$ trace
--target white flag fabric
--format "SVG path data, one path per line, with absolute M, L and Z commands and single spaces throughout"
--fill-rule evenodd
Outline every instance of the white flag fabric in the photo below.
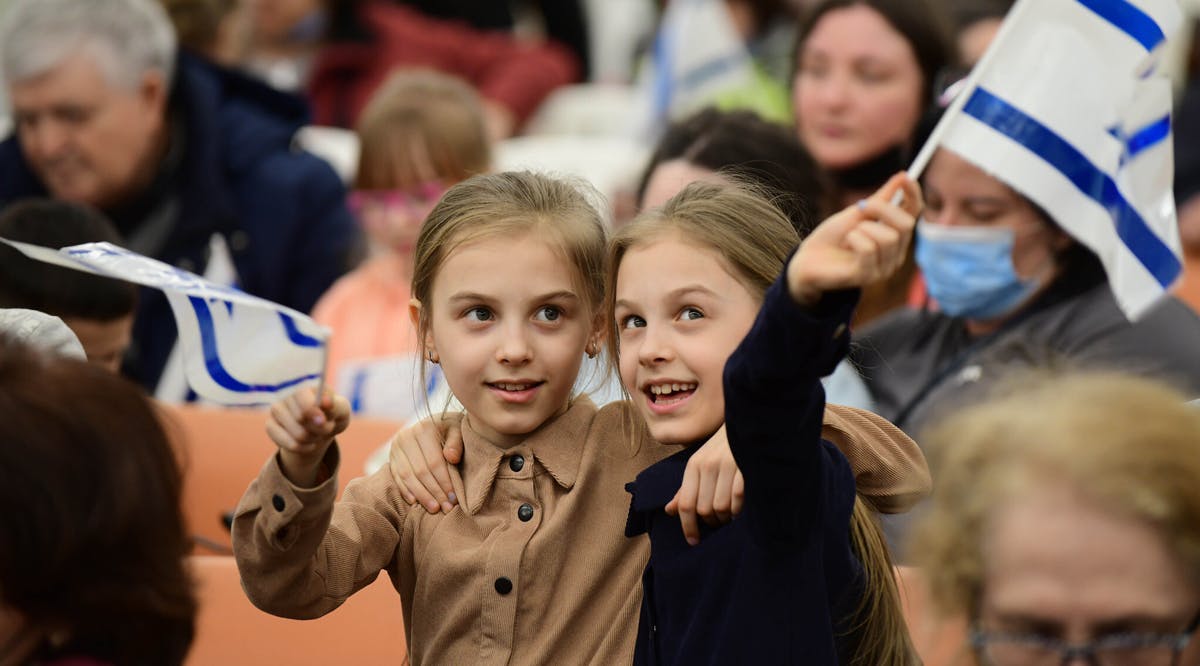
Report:
M 671 0 L 666 7 L 654 44 L 651 80 L 654 111 L 658 120 L 676 118 L 712 103 L 721 93 L 752 85 L 755 77 L 753 61 L 741 37 L 736 30 L 724 0 Z
M 1098 255 L 1106 270 L 1115 297 L 1127 316 L 1134 319 L 1160 298 L 1182 272 L 1182 255 L 1172 193 L 1171 100 L 1169 82 L 1155 73 L 1160 46 L 1183 20 L 1175 0 L 1019 0 L 990 48 L 922 151 L 924 158 L 937 146 L 948 148 L 1014 188 L 1044 209 L 1059 226 Z
M 337 392 L 347 397 L 354 413 L 414 423 L 434 411 L 440 411 L 448 401 L 444 395 L 446 389 L 444 377 L 439 366 L 429 362 L 420 354 L 404 354 L 342 363 L 336 379 Z M 422 367 L 425 372 L 423 386 L 420 380 Z
M 192 389 L 203 398 L 227 405 L 252 405 L 269 403 L 302 386 L 317 386 L 322 378 L 329 330 L 296 311 L 209 280 L 109 243 L 92 243 L 64 248 L 60 250 L 0 239 L 32 259 L 107 277 L 120 279 L 163 290 L 173 311 L 184 356 L 185 375 Z

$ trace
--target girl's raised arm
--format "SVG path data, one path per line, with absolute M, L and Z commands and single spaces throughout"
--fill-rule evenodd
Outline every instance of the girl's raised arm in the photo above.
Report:
M 820 446 L 824 393 L 819 381 L 844 357 L 849 344 L 848 323 L 858 296 L 854 288 L 886 276 L 902 263 L 921 204 L 919 188 L 899 174 L 868 200 L 848 208 L 826 220 L 802 243 L 778 281 L 769 289 L 755 324 L 725 366 L 726 425 L 733 453 L 746 481 L 746 502 L 752 530 L 765 539 L 789 541 L 811 533 L 811 525 L 828 501 L 851 506 L 854 496 L 854 479 L 844 457 L 832 446 Z M 888 201 L 901 188 L 904 192 L 903 206 Z

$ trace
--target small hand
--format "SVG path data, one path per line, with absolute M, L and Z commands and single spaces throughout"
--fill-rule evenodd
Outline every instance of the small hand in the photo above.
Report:
M 461 462 L 463 447 L 460 425 L 462 414 L 446 414 L 421 421 L 398 432 L 393 436 L 389 453 L 389 463 L 392 475 L 399 487 L 403 498 L 410 504 L 421 503 L 431 514 L 443 510 L 449 512 L 458 501 L 451 475 L 458 472 L 450 466 Z
M 906 260 L 917 216 L 923 207 L 920 187 L 901 172 L 894 176 L 868 199 L 846 208 L 823 221 L 803 242 L 786 269 L 790 293 L 797 302 L 806 305 L 816 305 L 823 292 L 861 286 L 890 277 Z M 899 190 L 903 192 L 903 200 L 898 205 L 890 202 Z
M 318 402 L 315 389 L 305 388 L 297 391 L 272 405 L 266 427 L 267 434 L 280 449 L 279 453 L 284 472 L 292 482 L 302 486 L 314 486 L 317 471 L 326 451 L 336 436 L 348 427 L 351 416 L 351 410 L 348 400 L 326 389 Z
M 693 454 L 686 466 L 683 483 L 673 499 L 664 507 L 669 516 L 678 514 L 686 540 L 693 546 L 699 543 L 700 533 L 697 516 L 711 526 L 728 523 L 740 512 L 744 498 L 744 479 L 733 458 L 724 425 L 712 437 Z

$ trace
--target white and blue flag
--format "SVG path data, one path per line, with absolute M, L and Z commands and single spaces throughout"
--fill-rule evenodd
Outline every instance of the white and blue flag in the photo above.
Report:
M 250 405 L 270 403 L 303 386 L 318 386 L 322 380 L 329 331 L 301 313 L 108 243 L 88 243 L 59 250 L 0 239 L 32 259 L 107 277 L 120 279 L 162 290 L 170 303 L 178 329 L 186 379 L 194 391 L 203 398 L 227 405 Z
M 1014 188 L 1045 210 L 1059 226 L 1098 255 L 1104 266 L 1116 299 L 1128 317 L 1135 318 L 1161 297 L 1182 272 L 1182 254 L 1172 193 L 1171 99 L 1169 82 L 1156 71 L 1163 43 L 1183 22 L 1176 0 L 1018 0 L 992 44 L 940 122 L 909 173 L 918 174 L 937 147 L 948 148 Z
M 724 0 L 672 0 L 667 5 L 654 42 L 650 76 L 653 113 L 656 121 L 678 118 L 712 103 L 720 93 L 749 86 L 754 82 L 754 65 L 746 45 L 737 31 Z

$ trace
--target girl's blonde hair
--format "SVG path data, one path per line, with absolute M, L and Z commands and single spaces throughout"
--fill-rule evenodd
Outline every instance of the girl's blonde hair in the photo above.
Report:
M 424 343 L 428 335 L 434 282 L 441 267 L 449 256 L 461 245 L 486 238 L 527 236 L 551 244 L 571 268 L 574 286 L 587 309 L 587 315 L 597 328 L 603 325 L 604 262 L 607 237 L 606 228 L 599 213 L 589 200 L 587 185 L 530 172 L 505 172 L 474 176 L 450 188 L 429 214 L 415 245 L 412 296 L 422 303 L 418 325 L 418 339 Z M 422 370 L 422 387 L 426 379 Z
M 1167 547 L 1192 578 L 1193 586 L 1200 583 L 1200 410 L 1184 405 L 1185 396 L 1151 380 L 1111 373 L 1079 372 L 1059 375 L 1040 373 L 1011 379 L 991 399 L 958 412 L 933 427 L 922 440 L 929 453 L 936 483 L 932 506 L 914 533 L 913 554 L 928 578 L 934 603 L 944 612 L 970 616 L 976 612 L 983 595 L 985 530 L 992 512 L 1030 488 L 1047 482 L 1072 488 L 1116 515 L 1131 517 L 1155 528 Z
M 615 284 L 621 261 L 629 250 L 674 232 L 715 252 L 733 275 L 761 302 L 801 239 L 787 217 L 765 196 L 747 184 L 717 184 L 696 182 L 689 185 L 660 208 L 644 212 L 615 234 L 609 249 L 607 276 L 607 316 L 610 328 L 614 326 Z M 864 568 L 864 596 L 849 623 L 848 644 L 855 646 L 849 664 L 868 666 L 900 666 L 917 662 L 905 622 L 890 554 L 872 508 L 860 495 L 856 500 L 850 523 L 851 546 Z M 616 334 L 608 340 L 611 358 L 615 361 L 620 351 Z M 640 437 L 646 427 L 641 423 L 630 423 L 630 437 Z
M 355 184 L 356 189 L 379 190 L 419 185 L 422 180 L 413 163 L 412 151 L 417 144 L 423 149 L 439 179 L 450 185 L 490 169 L 491 155 L 482 106 L 478 95 L 470 85 L 452 76 L 429 70 L 398 70 L 374 94 L 361 115 L 356 129 L 361 148 Z

